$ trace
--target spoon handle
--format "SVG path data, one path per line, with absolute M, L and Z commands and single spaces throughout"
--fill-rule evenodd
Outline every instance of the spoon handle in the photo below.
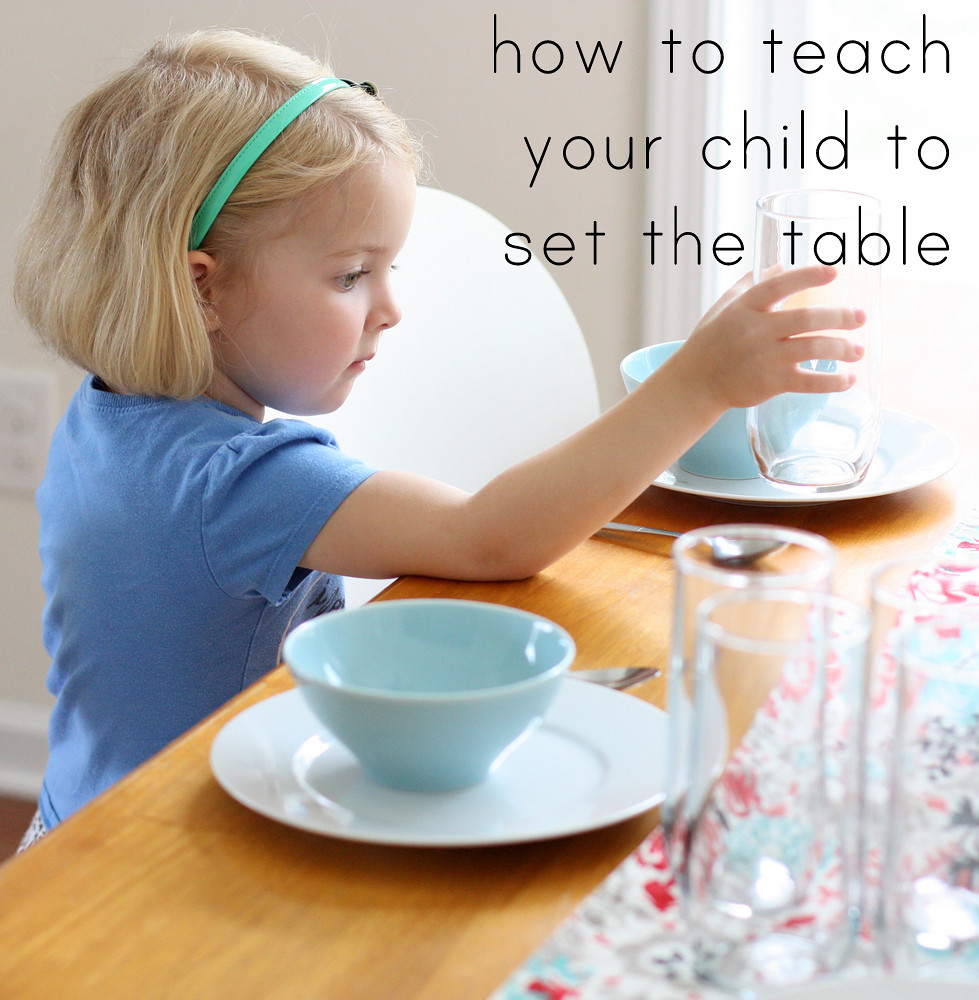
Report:
M 636 533 L 644 533 L 667 536 L 676 538 L 680 537 L 681 533 L 674 531 L 647 527 L 618 522 L 609 522 L 600 530 L 619 531 L 624 531 Z
M 659 668 L 643 667 L 606 667 L 589 669 L 576 669 L 569 672 L 567 676 L 572 679 L 589 682 L 608 687 L 623 690 L 660 676 L 662 672 Z

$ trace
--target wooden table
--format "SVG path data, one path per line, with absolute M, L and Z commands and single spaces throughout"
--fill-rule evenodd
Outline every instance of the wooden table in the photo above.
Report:
M 223 724 L 241 709 L 292 685 L 281 667 L 0 870 L 0 994 L 5 998 L 152 998 L 260 1000 L 483 1000 L 656 824 L 655 811 L 604 830 L 542 843 L 477 849 L 402 849 L 342 842 L 279 825 L 244 808 L 221 791 L 208 769 L 208 747 Z M 888 403 L 961 433 L 962 460 L 944 479 L 895 496 L 795 508 L 739 507 L 651 487 L 620 519 L 683 530 L 706 524 L 748 520 L 799 526 L 827 535 L 839 548 L 838 591 L 863 599 L 871 566 L 884 558 L 935 545 L 979 497 L 979 451 L 971 442 L 979 425 L 972 364 L 960 362 L 976 349 L 965 309 L 935 318 L 915 299 L 904 309 L 903 335 L 888 359 Z M 673 585 L 668 541 L 620 542 L 593 538 L 532 580 L 502 584 L 466 584 L 407 578 L 396 583 L 384 597 L 450 596 L 504 603 L 540 612 L 568 627 L 579 645 L 578 666 L 665 662 Z M 637 694 L 662 705 L 666 684 L 654 680 Z

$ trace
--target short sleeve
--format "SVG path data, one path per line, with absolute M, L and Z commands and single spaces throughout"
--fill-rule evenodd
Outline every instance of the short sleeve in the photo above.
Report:
M 276 419 L 229 439 L 208 462 L 202 505 L 202 540 L 205 557 L 215 583 L 230 596 L 244 599 L 260 596 L 276 605 L 287 596 L 300 558 L 341 502 L 375 470 L 343 454 L 330 433 L 299 420 Z

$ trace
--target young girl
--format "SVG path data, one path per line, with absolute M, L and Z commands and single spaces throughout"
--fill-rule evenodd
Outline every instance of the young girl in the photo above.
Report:
M 862 349 L 843 337 L 814 331 L 854 329 L 864 318 L 850 309 L 773 310 L 785 296 L 833 279 L 831 268 L 803 269 L 736 286 L 709 311 L 681 350 L 639 389 L 570 439 L 500 475 L 473 495 L 415 475 L 370 469 L 339 451 L 332 436 L 296 419 L 263 422 L 265 407 L 301 415 L 335 411 L 401 316 L 388 278 L 411 221 L 418 154 L 404 123 L 366 86 L 335 80 L 328 69 L 276 43 L 234 32 L 208 32 L 164 40 L 74 108 L 60 132 L 46 186 L 17 260 L 16 301 L 42 339 L 88 372 L 55 433 L 39 501 L 45 606 L 42 634 L 52 662 L 47 684 L 56 698 L 50 726 L 50 753 L 34 836 L 48 830 L 277 664 L 282 636 L 301 620 L 343 606 L 340 576 L 391 577 L 406 574 L 472 579 L 521 578 L 541 570 L 615 516 L 724 412 L 786 391 L 823 392 L 846 389 L 849 376 L 800 370 L 797 363 L 816 356 L 854 362 Z

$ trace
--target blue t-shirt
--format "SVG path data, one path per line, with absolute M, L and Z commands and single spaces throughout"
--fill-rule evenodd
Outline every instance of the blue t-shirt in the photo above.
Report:
M 331 434 L 298 420 L 261 421 L 205 397 L 189 401 L 121 395 L 100 390 L 89 376 L 75 395 L 53 438 L 45 478 L 38 490 L 42 579 L 47 598 L 43 621 L 43 641 L 52 660 L 47 686 L 56 699 L 50 722 L 49 758 L 39 803 L 46 826 L 54 826 L 276 665 L 285 633 L 299 622 L 343 605 L 342 581 L 337 577 L 297 569 L 297 563 L 327 519 L 372 470 L 340 453 Z

